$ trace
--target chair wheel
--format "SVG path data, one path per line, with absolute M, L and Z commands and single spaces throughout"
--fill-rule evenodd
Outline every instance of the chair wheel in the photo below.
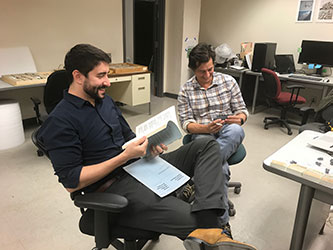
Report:
M 235 187 L 234 189 L 234 193 L 237 194 L 239 194 L 241 192 L 241 188 L 239 187 Z
M 235 217 L 236 211 L 235 209 L 234 209 L 230 209 L 228 210 L 229 216 L 233 217 L 234 215 Z
M 40 158 L 41 157 L 45 154 L 40 150 L 37 150 L 37 154 Z
M 154 241 L 159 241 L 160 237 L 158 234 L 157 236 L 153 237 L 152 240 L 152 241 L 156 242 Z
M 288 135 L 292 135 L 293 134 L 292 131 L 288 131 Z

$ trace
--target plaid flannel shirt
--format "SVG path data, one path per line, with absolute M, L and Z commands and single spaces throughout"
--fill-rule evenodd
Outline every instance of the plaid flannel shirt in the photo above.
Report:
M 238 85 L 236 81 L 232 76 L 216 72 L 214 72 L 212 84 L 208 88 L 207 90 L 200 86 L 195 76 L 191 78 L 182 86 L 178 96 L 178 109 L 179 119 L 182 127 L 187 133 L 187 125 L 192 122 L 200 124 L 207 124 L 219 118 L 223 115 L 235 115 L 239 113 L 244 113 L 247 117 L 249 114 L 243 99 Z

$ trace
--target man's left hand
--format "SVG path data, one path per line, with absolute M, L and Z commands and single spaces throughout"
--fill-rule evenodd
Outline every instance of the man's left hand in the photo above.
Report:
M 243 125 L 243 124 L 246 120 L 246 116 L 243 114 L 238 114 L 236 115 L 229 115 L 225 121 L 228 124 L 235 123 L 239 125 Z M 243 118 L 243 123 L 242 121 Z
M 163 153 L 163 152 L 168 150 L 168 147 L 166 145 L 162 144 L 156 146 L 152 146 L 150 150 L 151 150 L 151 156 L 152 158 Z

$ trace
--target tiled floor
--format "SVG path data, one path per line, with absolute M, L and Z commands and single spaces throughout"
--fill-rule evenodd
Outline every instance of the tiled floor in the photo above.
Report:
M 33 128 L 28 128 L 25 133 L 26 139 L 24 144 L 13 149 L 0 151 L 0 190 L 2 191 L 0 207 L 0 249 L 13 250 L 78 249 L 91 249 L 94 245 L 93 238 L 80 233 L 77 225 L 80 214 L 79 210 L 74 206 L 67 193 L 57 181 L 50 163 L 45 157 L 37 157 L 35 147 L 31 144 L 30 136 Z M 246 135 L 244 143 L 247 150 L 247 156 L 243 162 L 231 168 L 233 179 L 243 183 L 241 194 L 237 195 L 230 190 L 230 197 L 235 204 L 237 211 L 236 216 L 231 218 L 231 222 L 234 238 L 251 243 L 261 250 L 288 250 L 300 185 L 296 183 L 265 171 L 262 167 L 263 160 L 294 137 L 297 133 L 297 126 L 293 129 L 294 135 L 289 137 L 283 129 L 276 127 L 264 130 L 262 122 L 263 118 L 267 113 L 261 112 L 250 116 L 248 121 L 244 127 Z M 122 107 L 122 111 L 132 128 L 149 118 L 147 104 L 136 108 Z M 332 249 L 333 242 L 333 227 L 332 218 L 329 218 L 324 235 L 318 236 L 308 249 L 315 250 Z M 145 249 L 154 250 L 152 249 L 165 250 L 184 249 L 181 241 L 174 237 L 162 235 L 159 241 L 149 244 Z M 176 103 L 175 99 L 152 97 L 152 114 L 155 114 Z M 170 146 L 168 150 L 172 150 L 180 145 L 180 141 Z

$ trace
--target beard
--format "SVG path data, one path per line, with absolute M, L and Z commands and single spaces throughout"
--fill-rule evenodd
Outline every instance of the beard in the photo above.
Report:
M 106 86 L 92 86 L 88 83 L 90 82 L 86 80 L 83 85 L 83 89 L 87 95 L 89 95 L 92 99 L 96 100 L 100 100 L 104 98 L 105 96 L 105 92 L 104 92 L 101 94 L 99 94 L 99 90 L 106 89 Z

